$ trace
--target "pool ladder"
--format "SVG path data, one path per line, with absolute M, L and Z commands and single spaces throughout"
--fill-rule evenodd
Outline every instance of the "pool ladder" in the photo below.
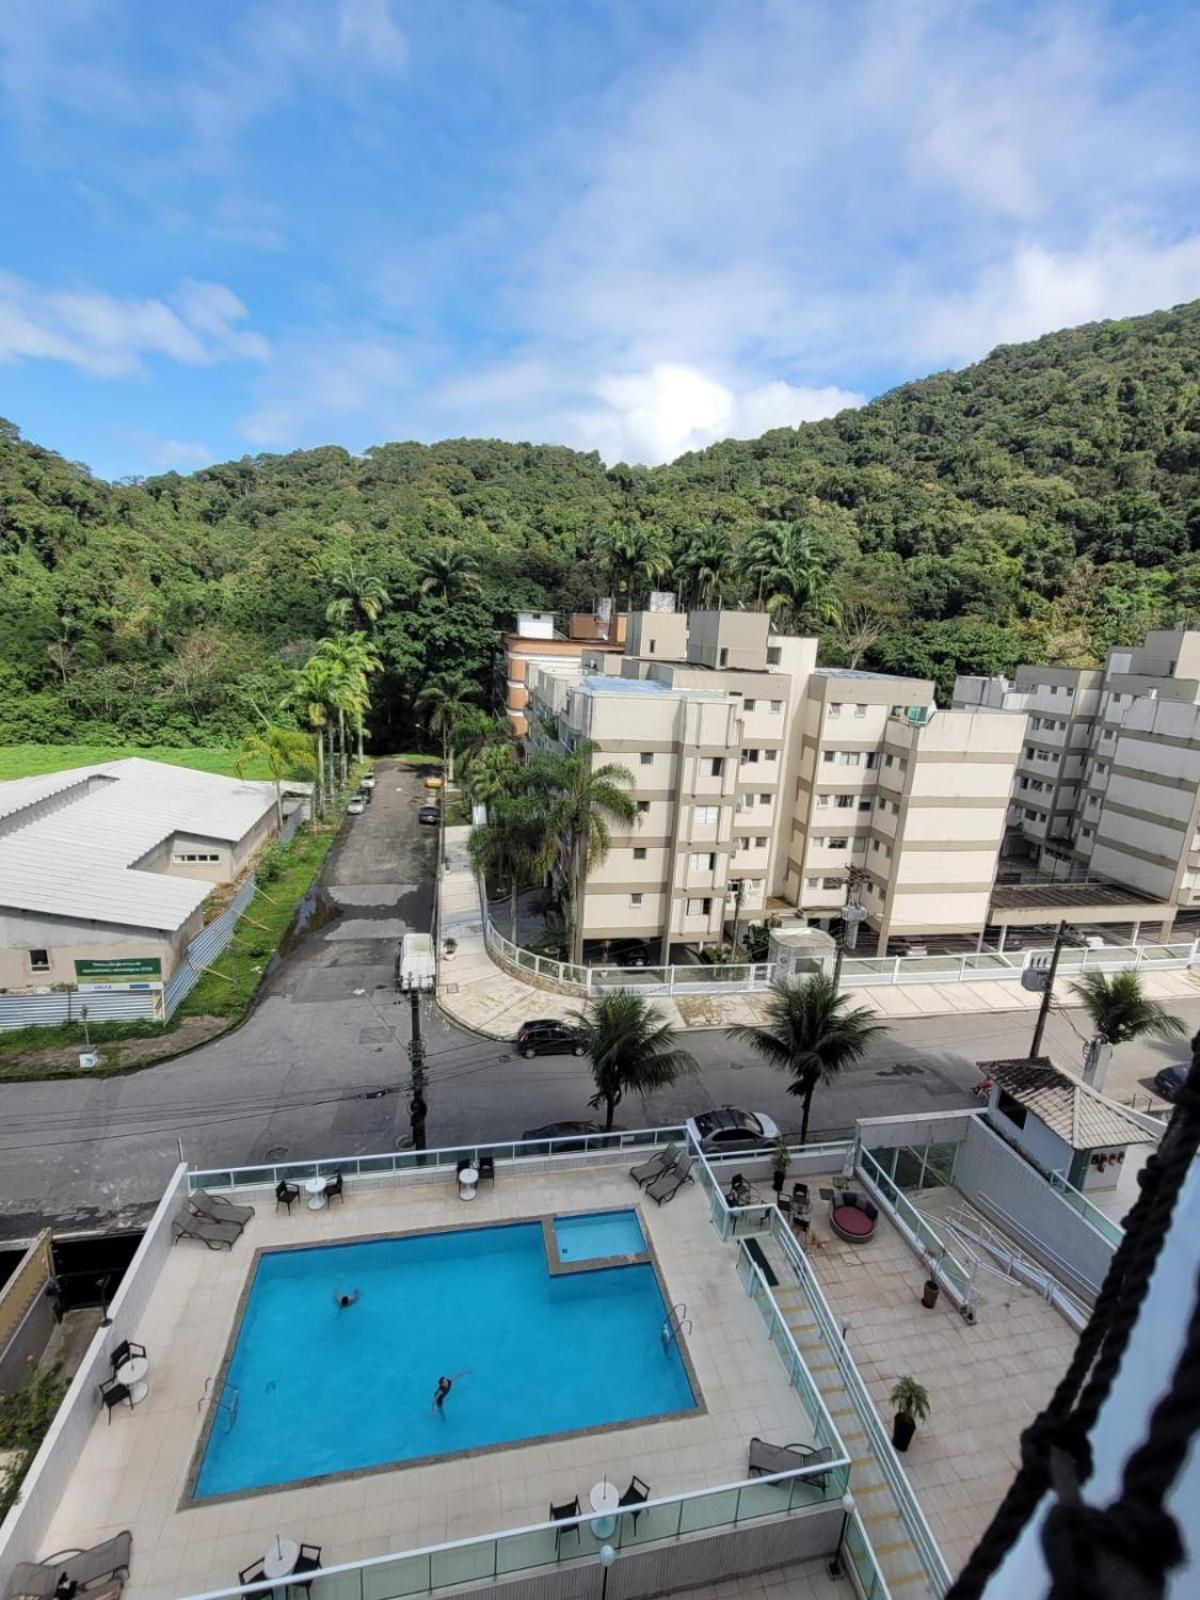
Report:
M 222 1387 L 220 1396 L 216 1401 L 215 1408 L 218 1414 L 224 1414 L 226 1434 L 231 1431 L 237 1418 L 239 1402 L 238 1390 L 233 1386 L 226 1383 Z M 198 1414 L 210 1399 L 214 1379 L 210 1376 L 205 1382 L 203 1393 L 196 1403 Z
M 664 1354 L 668 1354 L 672 1346 L 677 1343 L 681 1330 L 691 1334 L 693 1325 L 691 1320 L 687 1315 L 686 1303 L 678 1303 L 672 1307 L 660 1330 L 660 1337 Z

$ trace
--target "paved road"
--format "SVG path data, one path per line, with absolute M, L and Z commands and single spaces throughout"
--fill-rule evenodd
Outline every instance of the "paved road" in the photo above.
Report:
M 260 1004 L 242 1029 L 188 1056 L 127 1078 L 0 1085 L 0 1237 L 25 1238 L 46 1220 L 62 1228 L 84 1228 L 144 1216 L 180 1154 L 201 1167 L 385 1151 L 407 1142 L 408 1006 L 395 1001 L 391 984 L 394 943 L 405 928 L 429 928 L 436 847 L 434 831 L 415 824 L 420 778 L 395 764 L 380 764 L 375 802 L 361 818 L 350 819 L 322 874 L 324 892 L 339 914 L 308 932 L 270 978 Z M 970 1106 L 977 1060 L 1025 1054 L 1032 1022 L 1025 1013 L 930 1017 L 895 1025 L 859 1067 L 816 1095 L 812 1134 L 848 1132 L 857 1117 Z M 434 1145 L 507 1138 L 547 1121 L 590 1116 L 588 1062 L 548 1057 L 525 1063 L 499 1044 L 466 1033 L 427 1010 L 429 1142 Z M 672 1122 L 704 1106 L 734 1103 L 769 1112 L 786 1131 L 799 1127 L 799 1102 L 786 1094 L 786 1082 L 718 1032 L 687 1037 L 701 1071 L 647 1101 L 621 1107 L 617 1121 L 627 1126 Z M 1124 1093 L 1167 1061 L 1186 1056 L 1182 1044 L 1123 1045 L 1110 1089 Z M 1066 1015 L 1052 1017 L 1046 1044 L 1058 1060 L 1077 1063 L 1080 1043 Z M 1199 1000 L 1177 1007 L 1191 1033 L 1200 1027 Z

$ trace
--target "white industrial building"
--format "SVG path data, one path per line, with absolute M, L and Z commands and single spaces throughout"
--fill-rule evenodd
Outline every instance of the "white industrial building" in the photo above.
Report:
M 136 758 L 0 784 L 0 992 L 36 991 L 64 986 L 117 985 L 166 982 L 204 921 L 203 905 L 214 886 L 237 879 L 278 826 L 274 783 L 243 781 Z

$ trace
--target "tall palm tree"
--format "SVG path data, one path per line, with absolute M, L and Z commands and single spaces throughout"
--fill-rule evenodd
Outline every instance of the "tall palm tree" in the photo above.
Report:
M 369 684 L 371 676 L 382 670 L 383 663 L 365 633 L 359 631 L 346 634 L 337 634 L 331 642 L 332 651 L 356 684 L 356 691 L 351 709 L 356 740 L 356 758 L 361 763 L 363 759 L 363 715 L 370 705 Z
M 331 688 L 330 669 L 327 662 L 314 654 L 301 669 L 293 673 L 290 687 L 281 701 L 281 708 L 296 711 L 312 731 L 316 752 L 317 776 L 317 811 L 322 811 L 325 798 L 326 779 L 324 755 L 324 739 L 331 707 Z
M 1141 976 L 1136 970 L 1128 969 L 1110 975 L 1097 971 L 1085 971 L 1069 985 L 1088 1016 L 1094 1031 L 1094 1037 L 1089 1046 L 1085 1079 L 1097 1089 L 1101 1089 L 1114 1046 L 1143 1036 L 1163 1038 L 1177 1037 L 1185 1033 L 1184 1024 L 1161 1004 L 1146 995 Z
M 520 889 L 547 870 L 553 855 L 554 841 L 548 836 L 541 810 L 530 794 L 511 794 L 492 807 L 489 822 L 473 827 L 469 840 L 469 849 L 475 870 L 493 878 L 498 884 L 507 882 L 510 895 L 510 938 L 517 943 L 518 896 Z
M 449 545 L 432 547 L 420 553 L 416 562 L 420 591 L 439 599 L 448 607 L 455 601 L 479 593 L 480 579 L 472 557 L 463 549 Z
M 259 760 L 265 761 L 275 786 L 277 826 L 283 827 L 282 797 L 282 781 L 291 771 L 299 770 L 311 774 L 315 768 L 311 738 L 302 731 L 268 724 L 262 731 L 245 737 L 235 760 L 235 771 L 240 778 L 248 766 Z
M 787 1092 L 803 1099 L 801 1142 L 807 1141 L 812 1099 L 817 1085 L 834 1081 L 840 1072 L 863 1056 L 870 1041 L 888 1031 L 885 1025 L 873 1021 L 873 1014 L 864 1008 L 848 1009 L 848 1001 L 831 977 L 819 973 L 808 978 L 773 981 L 765 1003 L 766 1021 L 762 1026 L 741 1025 L 728 1030 L 734 1040 L 746 1044 L 770 1065 L 792 1076 Z
M 628 1092 L 641 1095 L 673 1084 L 681 1074 L 698 1070 L 694 1056 L 677 1046 L 677 1033 L 642 995 L 623 990 L 596 996 L 573 1018 L 585 1049 L 591 1060 L 596 1092 L 587 1102 L 593 1109 L 603 1103 L 606 1111 L 605 1130 L 612 1129 L 616 1108 Z
M 604 534 L 601 545 L 617 596 L 623 597 L 631 610 L 640 579 L 651 585 L 671 572 L 672 561 L 664 538 L 657 530 L 636 525 L 616 527 Z
M 382 580 L 366 568 L 348 558 L 328 568 L 325 575 L 334 593 L 326 607 L 326 620 L 340 629 L 348 631 L 364 631 L 390 604 L 390 595 Z
M 774 615 L 783 629 L 792 631 L 806 621 L 811 624 L 836 621 L 840 615 L 840 607 L 831 585 L 825 563 L 807 530 L 796 522 L 769 525 L 757 531 L 746 544 L 747 570 L 756 587 L 758 602 Z
M 449 780 L 453 779 L 453 753 L 449 744 L 454 727 L 472 708 L 470 702 L 480 696 L 480 686 L 460 671 L 434 675 L 428 680 L 417 695 L 415 703 L 417 708 L 424 711 L 430 733 L 441 738 L 443 763 Z
M 629 769 L 611 762 L 595 768 L 592 760 L 598 747 L 591 741 L 580 741 L 568 756 L 544 751 L 527 764 L 527 775 L 531 791 L 545 797 L 547 833 L 558 841 L 560 869 L 571 907 L 571 961 L 580 963 L 583 951 L 583 898 L 587 874 L 605 859 L 611 846 L 611 823 L 633 824 L 638 815 L 636 803 L 626 790 L 634 781 Z
M 509 741 L 502 743 L 494 742 L 486 745 L 469 758 L 463 771 L 463 785 L 473 802 L 487 804 L 494 802 L 511 792 L 519 769 L 518 753 L 514 743 Z
M 674 568 L 689 599 L 702 609 L 721 608 L 727 589 L 733 586 L 733 550 L 727 534 L 715 528 L 708 528 L 685 534 L 682 549 Z

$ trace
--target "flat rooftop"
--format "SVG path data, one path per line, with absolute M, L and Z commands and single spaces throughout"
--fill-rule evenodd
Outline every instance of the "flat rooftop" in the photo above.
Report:
M 1010 885 L 994 888 L 991 900 L 991 915 L 994 920 L 1004 912 L 1041 910 L 1082 911 L 1143 905 L 1150 909 L 1167 911 L 1170 906 L 1139 890 L 1105 882 L 1062 883 Z
M 45 1551 L 91 1545 L 127 1527 L 134 1535 L 129 1600 L 160 1600 L 234 1586 L 239 1572 L 265 1553 L 277 1534 L 322 1546 L 325 1565 L 340 1564 L 545 1522 L 550 1502 L 588 1501 L 589 1487 L 604 1477 L 623 1489 L 634 1472 L 649 1485 L 655 1498 L 743 1481 L 750 1437 L 807 1442 L 813 1427 L 769 1340 L 766 1325 L 739 1282 L 732 1257 L 715 1236 L 700 1184 L 692 1184 L 661 1208 L 645 1199 L 630 1180 L 627 1167 L 650 1153 L 634 1151 L 619 1165 L 540 1172 L 498 1167 L 495 1185 L 482 1185 L 473 1204 L 462 1204 L 452 1169 L 442 1169 L 429 1181 L 347 1189 L 345 1203 L 310 1212 L 302 1199 L 289 1213 L 255 1191 L 256 1214 L 231 1252 L 215 1251 L 185 1239 L 169 1251 L 134 1336 L 149 1350 L 150 1391 L 140 1404 L 94 1419 L 42 1544 Z M 205 1385 L 220 1372 L 257 1250 L 482 1225 L 524 1218 L 636 1205 L 672 1303 L 685 1302 L 691 1326 L 682 1337 L 705 1408 L 679 1417 L 596 1428 L 586 1433 L 347 1474 L 339 1480 L 295 1484 L 184 1506 L 190 1466 L 205 1423 Z M 307 1332 L 301 1323 L 290 1335 L 303 1344 Z M 485 1331 L 490 1308 L 481 1303 L 478 1314 Z

